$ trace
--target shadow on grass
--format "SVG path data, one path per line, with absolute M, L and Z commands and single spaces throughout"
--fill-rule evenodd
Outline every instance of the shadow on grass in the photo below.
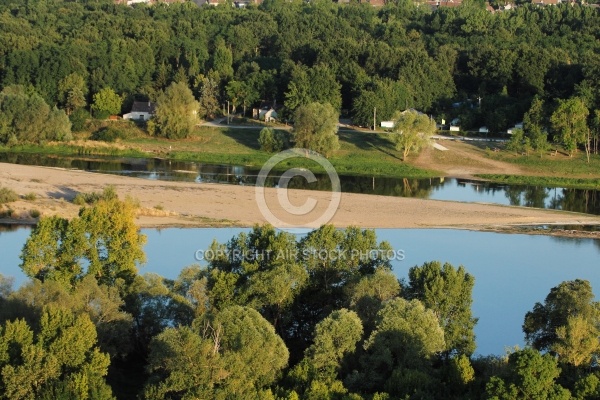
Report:
M 362 150 L 369 151 L 377 151 L 399 160 L 403 160 L 392 152 L 395 150 L 394 142 L 380 134 L 355 130 L 345 130 L 339 132 L 339 138 L 344 141 L 353 145 Z
M 253 150 L 260 150 L 260 146 L 258 142 L 259 135 L 260 131 L 263 127 L 257 126 L 256 129 L 252 128 L 240 128 L 230 127 L 232 128 L 224 127 L 219 129 L 225 136 L 229 137 L 234 140 L 239 144 L 243 146 L 247 147 Z

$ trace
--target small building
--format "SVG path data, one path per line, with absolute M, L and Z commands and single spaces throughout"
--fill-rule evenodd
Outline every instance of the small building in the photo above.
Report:
M 489 129 L 486 127 L 484 126 L 479 128 L 479 133 L 487 134 L 489 133 Z
M 272 122 L 278 119 L 278 114 L 277 110 L 280 108 L 275 101 L 272 103 L 263 101 L 258 108 L 253 109 L 253 118 L 256 119 L 267 122 Z
M 394 128 L 395 124 L 395 122 L 393 121 L 381 121 L 381 127 L 384 128 Z
M 450 132 L 458 132 L 460 131 L 460 127 L 458 126 L 450 126 Z
M 131 112 L 123 115 L 123 119 L 143 121 L 147 121 L 154 116 L 155 112 L 155 104 L 149 101 L 143 102 L 138 101 L 134 101 L 132 107 Z

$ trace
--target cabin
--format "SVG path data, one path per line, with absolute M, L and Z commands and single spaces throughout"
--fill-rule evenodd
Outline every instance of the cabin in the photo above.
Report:
M 138 101 L 134 101 L 131 111 L 128 113 L 123 115 L 123 119 L 132 120 L 143 121 L 147 121 L 154 116 L 155 112 L 155 104 L 149 101 L 143 102 Z

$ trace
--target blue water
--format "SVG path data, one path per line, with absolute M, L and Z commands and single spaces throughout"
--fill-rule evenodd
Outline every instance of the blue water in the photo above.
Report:
M 561 238 L 549 236 L 494 233 L 444 229 L 377 229 L 378 240 L 387 240 L 396 251 L 402 250 L 405 258 L 393 262 L 394 271 L 399 278 L 406 278 L 410 267 L 434 260 L 451 263 L 456 266 L 463 265 L 475 278 L 473 314 L 480 319 L 475 329 L 477 337 L 477 354 L 502 354 L 507 346 L 524 345 L 521 327 L 525 313 L 531 310 L 536 301 L 542 302 L 550 289 L 563 281 L 579 278 L 589 280 L 597 294 L 600 289 L 600 241 L 591 239 Z M 154 272 L 169 278 L 175 278 L 183 267 L 194 264 L 205 264 L 196 258 L 215 239 L 222 243 L 246 229 L 231 228 L 173 229 L 143 230 L 149 239 L 146 246 L 147 262 L 140 272 Z M 18 267 L 20 250 L 30 232 L 26 228 L 11 232 L 0 232 L 0 274 L 16 277 L 17 286 L 25 280 Z

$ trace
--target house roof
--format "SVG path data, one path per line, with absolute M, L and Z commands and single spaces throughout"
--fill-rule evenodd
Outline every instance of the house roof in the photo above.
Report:
M 144 102 L 138 101 L 134 101 L 133 105 L 132 106 L 131 112 L 143 112 L 151 114 L 155 114 L 155 107 L 156 109 L 155 103 L 153 103 L 149 101 Z

